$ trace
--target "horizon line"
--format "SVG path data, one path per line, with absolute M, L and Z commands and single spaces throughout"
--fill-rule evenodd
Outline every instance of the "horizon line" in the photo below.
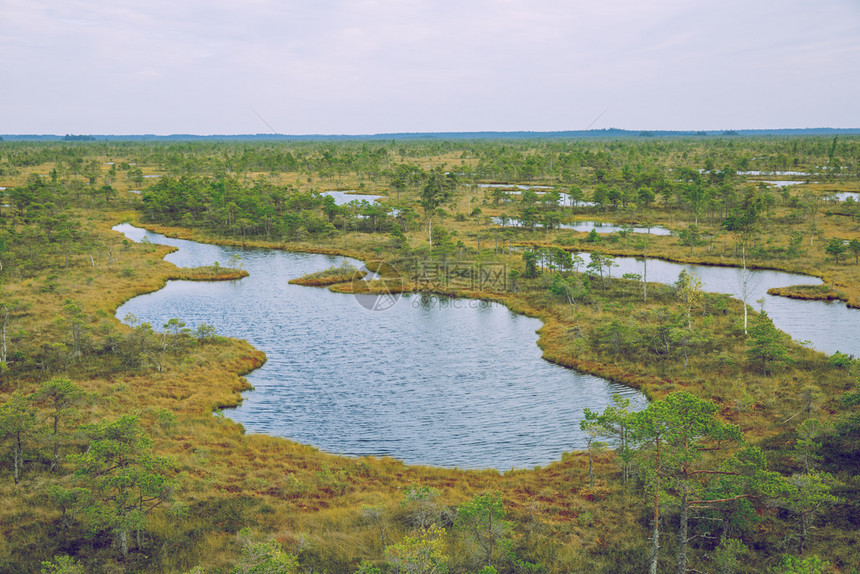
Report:
M 521 136 L 526 135 L 563 137 L 567 135 L 601 135 L 622 134 L 643 136 L 676 135 L 748 135 L 784 132 L 800 133 L 805 132 L 840 132 L 844 133 L 855 132 L 860 133 L 860 127 L 843 128 L 823 127 L 808 128 L 735 128 L 699 130 L 695 129 L 648 129 L 606 128 L 570 130 L 478 130 L 456 131 L 414 131 L 363 133 L 311 133 L 299 134 L 277 133 L 193 133 L 189 132 L 157 133 L 51 133 L 1 133 L 0 137 L 17 139 L 36 138 L 56 138 L 62 140 L 66 138 L 235 138 L 255 138 L 259 139 L 288 138 L 376 138 L 442 136 L 466 137 L 473 136 Z

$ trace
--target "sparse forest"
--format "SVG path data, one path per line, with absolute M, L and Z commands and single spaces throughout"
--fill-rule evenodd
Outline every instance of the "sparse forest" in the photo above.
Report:
M 791 298 L 840 301 L 860 309 L 860 137 L 645 137 L 521 140 L 467 140 L 167 142 L 0 142 L 0 572 L 376 573 L 701 572 L 860 572 L 860 360 L 847 351 L 826 355 L 790 339 L 755 302 L 707 292 L 697 274 L 683 272 L 671 285 L 649 281 L 648 272 L 618 274 L 615 259 L 624 256 L 750 269 L 775 269 L 820 277 L 824 284 L 782 287 L 773 294 Z M 158 326 L 114 313 L 130 297 L 159 290 L 168 280 L 231 281 L 248 273 L 232 264 L 181 270 L 162 259 L 172 248 L 126 239 L 110 227 L 125 221 L 169 236 L 219 244 L 347 255 L 378 264 L 373 282 L 347 267 L 321 269 L 297 282 L 349 293 L 421 292 L 490 300 L 542 321 L 539 344 L 545 360 L 640 389 L 651 401 L 646 409 L 634 412 L 621 396 L 603 411 L 587 409 L 581 425 L 588 444 L 543 467 L 499 473 L 405 465 L 390 458 L 334 456 L 291 440 L 247 433 L 221 412 L 240 403 L 246 375 L 266 361 L 249 343 L 220 336 L 217 324 L 188 325 L 181 316 Z M 484 284 L 453 275 L 431 285 L 420 280 L 422 265 L 447 262 L 504 265 L 505 277 Z M 379 196 L 379 201 L 336 201 L 332 191 Z M 615 232 L 577 231 L 578 222 L 615 224 Z

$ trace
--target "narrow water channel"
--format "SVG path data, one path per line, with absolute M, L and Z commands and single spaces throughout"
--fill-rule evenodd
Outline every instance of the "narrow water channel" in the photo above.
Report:
M 843 302 L 807 301 L 767 295 L 770 288 L 794 285 L 819 285 L 823 282 L 816 277 L 770 270 L 748 270 L 746 302 L 756 310 L 760 308 L 758 300 L 763 299 L 764 309 L 777 327 L 798 341 L 808 342 L 810 347 L 830 355 L 837 351 L 860 356 L 860 310 L 850 309 Z M 649 258 L 647 262 L 647 281 L 668 284 L 676 282 L 681 271 L 696 272 L 703 281 L 705 291 L 728 294 L 743 301 L 744 285 L 743 270 L 739 268 L 701 265 L 680 264 Z M 612 269 L 612 276 L 619 277 L 626 273 L 645 274 L 645 261 L 639 258 L 617 257 L 613 261 L 619 266 Z M 579 253 L 586 262 L 590 261 L 590 253 Z

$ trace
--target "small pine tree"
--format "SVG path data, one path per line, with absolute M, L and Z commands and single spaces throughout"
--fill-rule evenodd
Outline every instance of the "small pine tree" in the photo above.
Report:
M 848 249 L 843 240 L 839 238 L 832 238 L 828 243 L 825 249 L 825 251 L 828 255 L 832 255 L 835 259 L 837 264 L 840 262 L 840 258 Z
M 753 321 L 749 333 L 747 355 L 752 362 L 760 362 L 763 374 L 767 377 L 770 366 L 771 371 L 774 366 L 784 365 L 792 362 L 785 343 L 786 335 L 776 328 L 764 309 Z
M 860 264 L 860 240 L 856 239 L 852 239 L 849 243 L 847 247 L 853 254 L 855 258 L 855 264 Z
M 525 270 L 522 275 L 523 278 L 534 278 L 538 276 L 537 259 L 537 254 L 533 251 L 526 251 L 523 255 L 523 259 L 525 263 Z

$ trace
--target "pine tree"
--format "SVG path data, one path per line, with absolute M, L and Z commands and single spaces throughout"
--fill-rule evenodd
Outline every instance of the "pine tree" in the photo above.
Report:
M 762 310 L 754 320 L 749 332 L 749 337 L 747 341 L 748 348 L 747 355 L 752 362 L 760 362 L 763 374 L 767 377 L 769 368 L 790 363 L 791 359 L 785 343 L 786 335 L 776 328 L 766 312 Z

